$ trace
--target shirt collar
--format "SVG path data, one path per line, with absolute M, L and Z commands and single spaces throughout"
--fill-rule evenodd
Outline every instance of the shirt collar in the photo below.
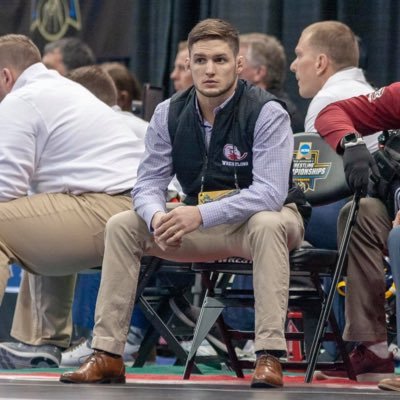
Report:
M 44 72 L 48 72 L 52 74 L 56 74 L 58 75 L 60 74 L 56 71 L 47 69 L 43 63 L 40 62 L 33 64 L 24 70 L 21 74 L 17 79 L 13 86 L 12 91 L 16 90 L 25 85 L 27 81 L 32 79 Z
M 233 97 L 235 95 L 235 91 L 234 90 L 233 94 L 222 103 L 213 110 L 214 115 L 215 115 L 226 106 Z M 197 95 L 195 98 L 195 105 L 198 116 L 201 123 L 201 124 L 206 125 L 206 124 L 210 125 L 207 121 L 203 119 L 198 102 Z
M 323 87 L 324 88 L 334 85 L 344 80 L 353 80 L 351 81 L 358 80 L 365 81 L 365 77 L 363 72 L 362 69 L 354 67 L 350 67 L 341 70 L 332 75 L 325 83 Z

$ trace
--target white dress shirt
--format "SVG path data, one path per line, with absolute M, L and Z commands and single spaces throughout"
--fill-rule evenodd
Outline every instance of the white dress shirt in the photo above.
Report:
M 353 67 L 339 71 L 330 77 L 312 100 L 309 106 L 305 120 L 305 132 L 315 132 L 316 130 L 314 125 L 316 117 L 320 111 L 328 105 L 336 101 L 343 100 L 351 97 L 369 93 L 374 91 L 374 88 L 367 82 L 362 70 L 358 68 Z M 375 152 L 378 148 L 377 136 L 379 136 L 380 132 L 379 133 L 365 137 L 364 140 L 370 152 Z
M 30 194 L 46 192 L 79 194 L 87 192 L 102 192 L 113 194 L 124 192 L 133 186 L 136 180 L 138 166 L 143 148 L 119 115 L 80 85 L 62 76 L 54 70 L 50 71 L 40 62 L 29 67 L 20 75 L 11 91 L 0 104 L 0 133 L 1 137 L 0 156 L 0 201 L 7 201 Z
M 117 105 L 116 105 L 112 107 L 116 112 L 120 114 L 131 129 L 134 133 L 135 131 L 136 136 L 144 142 L 144 140 L 147 130 L 149 123 L 146 121 L 136 116 L 132 113 L 128 111 L 124 111 Z

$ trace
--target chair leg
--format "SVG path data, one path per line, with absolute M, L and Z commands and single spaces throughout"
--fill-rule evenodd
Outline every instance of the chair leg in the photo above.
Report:
M 244 374 L 235 350 L 223 319 L 222 315 L 221 314 L 218 318 L 217 322 L 225 343 L 229 359 L 230 360 L 232 369 L 235 371 L 237 377 L 240 378 L 244 378 Z
M 153 349 L 157 342 L 160 336 L 157 330 L 149 328 L 148 331 L 144 337 L 139 349 L 138 354 L 132 366 L 135 367 L 143 367 L 148 358 L 149 353 Z
M 347 219 L 345 228 L 338 252 L 338 258 L 336 263 L 331 285 L 327 295 L 323 303 L 320 316 L 316 330 L 311 348 L 309 360 L 305 378 L 305 382 L 308 383 L 312 382 L 314 372 L 318 355 L 323 337 L 326 331 L 327 322 L 331 314 L 333 301 L 336 291 L 336 287 L 339 281 L 344 263 L 353 227 L 356 221 L 360 198 L 360 194 L 356 193 L 354 196 L 350 211 Z M 353 375 L 355 371 L 348 371 L 349 375 Z
M 358 380 L 355 374 L 354 369 L 351 363 L 349 355 L 345 347 L 345 344 L 342 338 L 338 324 L 335 316 L 332 310 L 329 318 L 329 322 L 331 326 L 333 334 L 335 338 L 335 341 L 338 347 L 345 367 L 348 374 L 349 379 L 356 381 Z
M 150 310 L 151 305 L 150 307 L 149 303 L 147 306 L 139 302 L 139 305 L 143 312 L 145 316 L 149 321 L 150 325 L 146 331 L 145 335 L 140 346 L 137 357 L 136 357 L 134 362 L 133 367 L 143 367 L 145 363 L 152 348 L 156 345 L 160 335 L 158 331 L 154 326 L 152 322 L 153 315 L 156 314 L 164 319 L 169 318 L 171 313 L 168 303 L 168 299 L 162 299 L 159 303 L 156 309 Z
M 212 297 L 205 297 L 203 305 L 196 326 L 193 339 L 193 342 L 187 357 L 184 373 L 183 379 L 189 379 L 191 374 L 194 363 L 195 356 L 198 349 L 203 341 L 206 337 L 212 327 L 224 309 L 224 305 L 219 301 Z
M 157 313 L 144 297 L 140 295 L 138 301 L 146 317 L 159 333 L 166 341 L 168 345 L 182 364 L 184 364 L 187 360 L 187 354 L 173 334 Z

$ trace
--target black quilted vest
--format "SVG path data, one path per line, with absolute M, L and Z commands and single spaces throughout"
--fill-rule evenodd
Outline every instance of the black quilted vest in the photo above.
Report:
M 168 118 L 168 127 L 172 145 L 172 155 L 174 172 L 186 196 L 185 203 L 191 205 L 197 204 L 197 196 L 200 191 L 203 177 L 203 191 L 209 191 L 235 188 L 235 172 L 237 176 L 237 182 L 240 188 L 247 188 L 252 182 L 253 137 L 256 121 L 263 106 L 271 100 L 280 101 L 269 93 L 244 81 L 239 80 L 234 96 L 215 116 L 208 152 L 205 145 L 205 131 L 196 109 L 194 88 L 175 94 L 171 99 Z

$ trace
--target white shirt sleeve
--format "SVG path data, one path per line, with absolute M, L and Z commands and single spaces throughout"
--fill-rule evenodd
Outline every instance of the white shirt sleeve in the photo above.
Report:
M 155 213 L 159 211 L 165 211 L 167 188 L 173 177 L 172 156 L 171 158 L 172 147 L 168 130 L 168 115 L 170 98 L 162 103 L 158 105 L 150 122 L 145 140 L 145 153 L 138 170 L 138 179 L 132 191 L 132 195 L 134 203 L 134 207 L 137 212 L 145 221 L 150 231 L 151 229 L 151 221 Z

